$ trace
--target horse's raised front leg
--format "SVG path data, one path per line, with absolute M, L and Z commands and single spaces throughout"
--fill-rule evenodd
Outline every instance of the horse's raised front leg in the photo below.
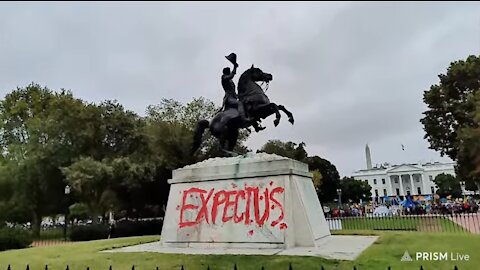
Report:
M 277 126 L 278 126 L 278 125 L 280 121 L 281 115 L 279 111 L 279 107 L 274 103 L 270 103 L 270 107 L 271 107 L 276 116 L 276 119 L 274 121 L 274 125 Z
M 282 105 L 277 105 L 278 109 L 282 111 L 287 115 L 289 119 L 287 120 L 293 125 L 294 123 L 294 119 L 293 114 L 289 111 Z

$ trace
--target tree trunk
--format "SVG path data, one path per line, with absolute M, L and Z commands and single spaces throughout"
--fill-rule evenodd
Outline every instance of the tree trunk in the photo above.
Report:
M 41 218 L 39 214 L 35 212 L 33 212 L 32 221 L 32 233 L 34 237 L 38 237 L 40 236 Z

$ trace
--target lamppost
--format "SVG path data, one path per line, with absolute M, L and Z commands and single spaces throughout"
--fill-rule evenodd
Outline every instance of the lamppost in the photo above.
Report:
M 67 240 L 67 226 L 68 204 L 68 196 L 70 193 L 71 189 L 69 185 L 65 186 L 64 194 L 66 195 L 65 198 L 66 204 L 64 220 L 64 238 L 66 242 Z
M 341 209 L 341 204 L 342 206 L 341 199 L 341 195 L 342 191 L 340 188 L 336 190 L 338 195 L 338 199 L 339 209 Z

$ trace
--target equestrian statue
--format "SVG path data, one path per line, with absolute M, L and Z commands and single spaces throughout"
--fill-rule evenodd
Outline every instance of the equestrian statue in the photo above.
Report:
M 279 111 L 283 111 L 288 117 L 288 121 L 294 125 L 294 119 L 292 113 L 287 110 L 283 105 L 278 105 L 271 102 L 258 82 L 269 84 L 273 77 L 270 73 L 265 73 L 260 69 L 253 65 L 240 76 L 236 95 L 233 79 L 238 68 L 237 57 L 234 52 L 225 57 L 233 64 L 233 71 L 228 67 L 224 67 L 221 79 L 221 83 L 225 92 L 222 107 L 210 121 L 206 120 L 200 120 L 197 125 L 194 135 L 193 142 L 191 151 L 192 155 L 200 147 L 204 131 L 208 128 L 213 136 L 217 138 L 223 151 L 232 156 L 238 155 L 233 150 L 239 135 L 239 130 L 244 128 L 250 132 L 250 125 L 258 132 L 266 128 L 260 125 L 261 119 L 264 119 L 273 114 L 276 116 L 274 123 L 275 127 L 279 124 L 281 116 Z

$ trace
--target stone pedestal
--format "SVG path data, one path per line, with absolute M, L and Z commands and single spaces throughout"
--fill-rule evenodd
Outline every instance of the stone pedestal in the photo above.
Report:
M 261 153 L 229 158 L 216 158 L 175 170 L 170 181 L 171 187 L 161 237 L 161 246 L 168 248 L 264 248 L 287 249 L 297 247 L 320 247 L 330 235 L 330 231 L 314 188 L 311 175 L 306 164 L 280 156 Z

